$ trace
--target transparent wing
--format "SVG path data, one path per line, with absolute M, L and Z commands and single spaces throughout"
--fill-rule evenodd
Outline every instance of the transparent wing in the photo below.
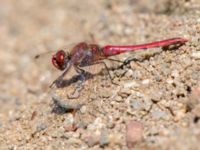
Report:
M 49 50 L 46 48 L 42 48 L 33 54 L 32 59 L 33 57 L 33 61 L 39 73 L 37 74 L 41 75 L 38 77 L 38 79 L 41 83 L 45 83 L 46 87 L 48 87 L 58 76 L 62 74 L 62 71 L 59 70 L 53 66 L 52 61 L 52 56 L 58 52 L 58 50 L 64 50 L 66 52 L 70 52 L 74 44 L 72 43 L 67 45 L 58 47 L 58 49 L 54 50 Z

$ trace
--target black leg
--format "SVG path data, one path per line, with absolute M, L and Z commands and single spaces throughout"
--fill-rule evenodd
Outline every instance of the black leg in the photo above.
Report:
M 56 80 L 53 81 L 49 87 L 52 88 L 54 84 L 58 87 L 59 87 L 63 84 L 62 83 L 63 76 L 58 77 Z
M 96 62 L 92 64 L 89 65 L 102 64 L 105 66 L 105 67 L 107 71 L 112 84 L 116 85 L 120 85 L 118 84 L 113 81 L 113 80 L 109 71 L 109 69 L 105 62 L 101 61 L 97 62 Z
M 110 58 L 107 58 L 107 60 L 114 61 L 120 63 L 122 63 L 122 65 L 118 68 L 122 68 L 121 67 L 128 64 L 132 61 L 142 62 L 143 61 L 136 58 L 128 58 L 123 61 Z
M 125 62 L 120 60 L 109 58 L 107 58 L 107 60 L 114 61 L 119 63 L 123 63 Z
M 53 81 L 51 85 L 48 87 L 52 88 L 55 83 L 57 87 L 60 87 L 62 84 L 63 77 L 67 74 L 69 70 L 72 66 L 72 63 L 70 62 L 64 71 L 57 79 Z

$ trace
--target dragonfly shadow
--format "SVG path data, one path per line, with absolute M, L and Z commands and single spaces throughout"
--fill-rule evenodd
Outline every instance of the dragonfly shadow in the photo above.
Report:
M 162 46 L 162 50 L 167 51 L 171 51 L 176 50 L 183 45 L 185 45 L 185 43 L 178 43 L 176 44 L 171 45 L 163 47 Z
M 70 86 L 70 85 L 75 83 L 79 81 L 83 82 L 87 80 L 92 79 L 95 75 L 96 74 L 92 74 L 90 73 L 85 71 L 85 72 L 81 74 L 75 75 L 71 78 L 67 80 L 62 80 L 61 84 L 56 84 L 57 89 L 58 88 L 62 88 Z M 84 75 L 84 80 L 83 78 Z

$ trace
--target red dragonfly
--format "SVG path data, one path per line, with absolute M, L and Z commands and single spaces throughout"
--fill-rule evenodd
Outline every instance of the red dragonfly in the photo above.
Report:
M 81 67 L 88 66 L 89 66 L 102 63 L 107 68 L 106 64 L 101 60 L 107 59 L 111 56 L 117 55 L 123 53 L 139 50 L 158 47 L 166 47 L 172 45 L 179 44 L 181 45 L 187 42 L 188 40 L 184 38 L 181 38 L 177 37 L 179 38 L 174 38 L 158 41 L 153 42 L 144 44 L 132 45 L 126 45 L 122 46 L 114 45 L 108 45 L 102 46 L 102 47 L 96 44 L 89 44 L 85 42 L 78 43 L 78 44 L 73 47 L 70 53 L 66 52 L 62 50 L 57 51 L 52 57 L 52 63 L 55 67 L 64 72 L 49 86 L 52 87 L 55 83 L 57 86 L 61 85 L 63 79 L 66 74 L 67 74 L 71 67 L 74 67 L 77 73 L 81 75 L 81 74 L 85 72 Z M 37 54 L 36 58 L 40 56 L 38 55 Z M 110 79 L 111 77 L 109 73 Z

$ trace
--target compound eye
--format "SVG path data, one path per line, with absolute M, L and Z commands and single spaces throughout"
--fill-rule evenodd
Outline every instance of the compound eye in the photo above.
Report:
M 66 53 L 62 50 L 59 50 L 54 56 L 53 54 L 52 61 L 53 65 L 58 69 L 60 70 L 64 70 L 66 66 L 66 59 L 65 61 L 66 57 Z
M 66 55 L 64 51 L 62 50 L 61 50 L 57 52 L 56 57 L 57 62 L 62 63 L 64 63 Z
M 67 54 L 62 50 L 60 50 L 55 54 L 53 55 L 52 59 L 52 63 L 56 68 L 60 70 L 64 70 L 66 67 L 68 56 L 69 55 L 65 55 Z
M 55 66 L 58 70 L 59 68 L 56 57 L 55 56 L 54 54 L 52 57 L 52 63 L 54 66 L 54 68 Z

